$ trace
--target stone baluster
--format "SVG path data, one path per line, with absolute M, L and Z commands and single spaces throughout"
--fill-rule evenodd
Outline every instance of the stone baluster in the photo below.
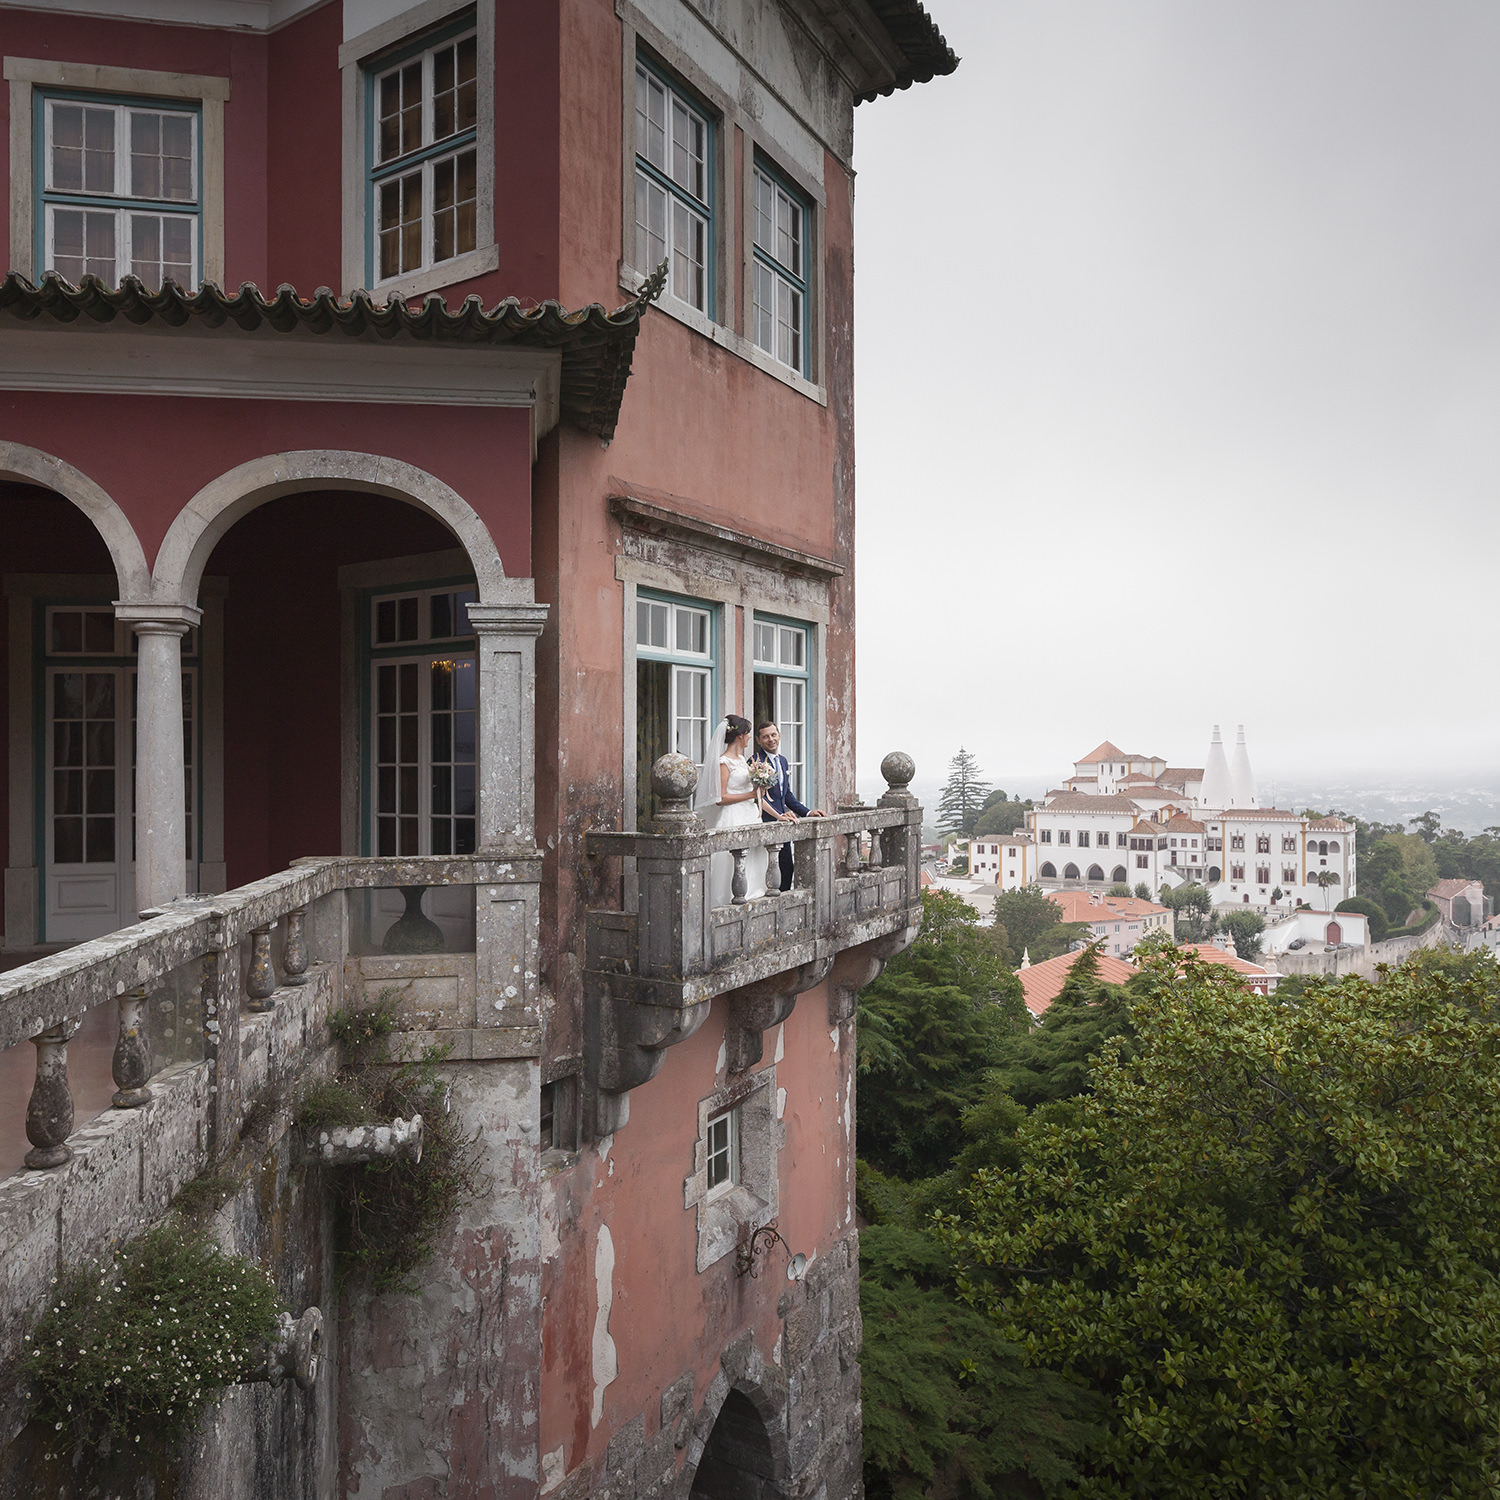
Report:
M 35 1080 L 26 1115 L 26 1134 L 33 1147 L 24 1158 L 25 1165 L 33 1170 L 60 1167 L 71 1159 L 72 1151 L 66 1143 L 73 1127 L 74 1109 L 67 1073 L 67 1042 L 74 1028 L 67 1023 L 60 1023 L 31 1038 L 37 1050 Z
M 307 981 L 307 971 L 309 959 L 305 931 L 306 907 L 292 910 L 287 914 L 283 958 L 284 983 L 293 986 L 304 985 Z
M 883 866 L 883 829 L 870 829 L 870 843 L 867 861 L 867 868 L 871 870 L 880 870 Z
M 748 881 L 746 866 L 747 849 L 737 848 L 732 851 L 733 868 L 731 886 L 732 904 L 736 905 L 747 904 Z
M 147 990 L 142 986 L 123 993 L 118 1000 L 119 1015 L 117 1040 L 112 1059 L 112 1077 L 117 1087 L 113 1097 L 113 1107 L 125 1109 L 140 1107 L 151 1100 L 152 1094 L 148 1081 L 151 1075 L 151 1062 L 148 1038 L 146 1032 Z
M 271 924 L 253 929 L 251 959 L 246 979 L 247 1009 L 253 1012 L 264 1012 L 275 1008 L 272 999 L 276 986 L 276 978 L 271 956 Z
M 779 843 L 766 845 L 766 866 L 765 889 L 768 894 L 780 893 L 781 884 L 780 853 L 783 845 Z
M 845 850 L 845 876 L 854 876 L 859 874 L 862 866 L 861 847 L 861 834 L 857 831 L 851 831 L 846 835 Z

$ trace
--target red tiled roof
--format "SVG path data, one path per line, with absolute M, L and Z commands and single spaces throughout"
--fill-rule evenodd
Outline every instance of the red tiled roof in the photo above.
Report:
M 1140 921 L 1143 916 L 1166 913 L 1167 908 L 1132 897 L 1104 897 L 1097 901 L 1091 900 L 1089 892 L 1080 889 L 1048 892 L 1048 898 L 1062 909 L 1064 922 Z
M 1442 879 L 1426 892 L 1428 897 L 1439 899 L 1450 899 L 1456 897 L 1481 884 L 1478 879 L 1458 878 Z
M 1061 790 L 1056 793 L 1048 793 L 1049 800 L 1041 811 L 1054 811 L 1116 813 L 1131 813 L 1138 810 L 1129 797 L 1119 794 L 1091 794 Z
M 1170 767 L 1163 770 L 1158 780 L 1165 781 L 1169 779 L 1194 780 L 1202 780 L 1204 773 L 1204 768 Z
M 1164 826 L 1169 833 L 1202 833 L 1206 831 L 1204 825 L 1179 812 L 1172 817 Z
M 1043 1015 L 1061 991 L 1071 969 L 1084 950 L 1067 953 L 1017 971 L 1017 975 L 1022 985 L 1025 1003 L 1029 1012 L 1035 1017 Z M 1098 957 L 1098 977 L 1103 981 L 1114 984 L 1123 984 L 1137 972 L 1134 965 L 1101 953 Z
M 1211 943 L 1183 944 L 1183 951 L 1194 954 L 1204 961 L 1227 966 L 1244 975 L 1263 976 L 1272 972 L 1265 967 L 1240 959 L 1235 953 L 1221 949 Z
M 1110 760 L 1129 760 L 1128 756 L 1111 742 L 1105 740 L 1088 755 L 1079 759 L 1075 764 L 1083 764 L 1098 763 Z

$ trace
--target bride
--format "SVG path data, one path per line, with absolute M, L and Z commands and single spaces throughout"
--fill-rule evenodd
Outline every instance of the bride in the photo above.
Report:
M 722 829 L 748 825 L 759 827 L 762 821 L 759 791 L 752 785 L 746 754 L 751 742 L 751 725 L 746 718 L 732 713 L 719 723 L 710 752 L 700 772 L 694 806 L 710 829 Z M 710 868 L 710 903 L 714 907 L 732 904 L 733 855 L 727 852 L 712 854 Z M 765 850 L 753 848 L 746 853 L 747 900 L 765 895 Z

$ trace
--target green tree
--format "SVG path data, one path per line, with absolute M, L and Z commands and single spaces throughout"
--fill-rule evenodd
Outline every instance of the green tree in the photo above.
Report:
M 1007 800 L 1005 792 L 1001 791 L 991 795 L 979 813 L 974 826 L 974 833 L 978 835 L 1002 836 L 1013 832 L 1024 823 L 1026 814 L 1034 805 L 1030 798 L 1023 802 L 1019 799 Z
M 1108 896 L 1113 897 L 1130 898 L 1132 893 L 1128 884 L 1122 883 L 1117 883 L 1110 886 L 1107 893 Z
M 1038 1366 L 1082 1374 L 1111 1401 L 1110 1430 L 1094 1450 L 1078 1496 L 1164 1500 L 1303 1500 L 1307 1497 L 1494 1497 L 1500 1490 L 1500 1247 L 1494 1226 L 1500 1198 L 1500 1028 L 1492 1018 L 1499 982 L 1492 959 L 1467 971 L 1407 965 L 1371 983 L 1356 978 L 1309 984 L 1295 1005 L 1253 994 L 1222 968 L 1191 962 L 1179 971 L 1167 956 L 1133 1005 L 1136 1056 L 1108 1047 L 1091 1072 L 1092 1089 L 1064 1117 L 1038 1110 L 1018 1129 L 1019 1170 L 979 1174 L 962 1215 L 941 1222 L 962 1266 L 961 1283 Z
M 1102 1433 L 1103 1399 L 1081 1382 L 1050 1371 L 1031 1370 L 1020 1350 L 1001 1336 L 993 1320 L 954 1296 L 950 1253 L 931 1236 L 901 1225 L 873 1225 L 860 1233 L 860 1290 L 864 1340 L 861 1358 L 865 1487 L 869 1500 L 917 1500 L 927 1496 L 1025 1499 L 1066 1494 L 1079 1476 L 1077 1453 Z
M 1033 964 L 1067 951 L 1074 942 L 1088 936 L 1087 923 L 1064 924 L 1061 920 L 1061 908 L 1044 893 L 1039 885 L 1033 885 L 1002 892 L 996 897 L 993 920 L 1004 928 L 1010 949 L 1017 960 L 1024 954 L 1028 954 Z
M 1075 1097 L 1089 1089 L 1089 1063 L 1111 1039 L 1131 1037 L 1130 1001 L 1124 989 L 1101 981 L 1098 974 L 1099 944 L 1085 948 L 1071 969 L 1062 990 L 1044 1014 L 1041 1026 L 1010 1036 L 1002 1044 L 992 1080 L 1015 1102 L 1028 1108 Z
M 1146 882 L 1140 882 L 1135 886 L 1134 893 L 1135 897 L 1142 900 L 1151 900 L 1151 894 L 1149 886 Z
M 1261 937 L 1265 927 L 1264 917 L 1260 913 L 1249 910 L 1240 909 L 1227 912 L 1222 919 L 1224 927 L 1229 934 L 1238 957 L 1246 961 L 1252 961 L 1259 952 Z
M 941 791 L 938 807 L 938 825 L 941 830 L 955 832 L 966 839 L 973 834 L 976 821 L 990 791 L 989 783 L 983 781 L 976 756 L 961 747 L 950 762 L 948 778 Z
M 1368 922 L 1371 941 L 1379 941 L 1384 937 L 1388 927 L 1386 915 L 1380 904 L 1372 898 L 1356 897 L 1340 901 L 1335 908 L 1336 913 L 1347 911 L 1365 915 Z
M 1429 845 L 1433 844 L 1441 832 L 1441 817 L 1439 813 L 1429 810 L 1420 815 L 1412 817 L 1407 820 L 1415 829 L 1418 836 Z
M 1328 897 L 1326 892 L 1339 881 L 1339 876 L 1335 871 L 1321 869 L 1310 873 L 1309 878 L 1310 882 L 1319 886 L 1324 893 L 1326 910 Z
M 1188 882 L 1174 889 L 1163 883 L 1159 900 L 1175 912 L 1174 933 L 1180 943 L 1195 943 L 1205 941 L 1213 932 L 1217 924 L 1213 912 L 1213 898 L 1207 888 L 1197 882 Z
M 885 1172 L 914 1178 L 942 1171 L 962 1142 L 960 1115 L 984 1093 L 984 1072 L 998 1061 L 1000 1042 L 1009 1032 L 1030 1026 L 1019 983 L 1009 969 L 1004 929 L 979 928 L 972 908 L 952 893 L 925 893 L 923 932 L 909 950 L 893 959 L 879 979 L 860 993 L 857 1016 L 861 1156 Z

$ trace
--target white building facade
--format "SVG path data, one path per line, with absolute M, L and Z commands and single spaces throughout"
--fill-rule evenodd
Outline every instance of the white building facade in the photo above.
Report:
M 1037 881 L 1046 889 L 1146 884 L 1154 895 L 1162 887 L 1197 882 L 1209 887 L 1216 905 L 1243 905 L 1272 910 L 1305 905 L 1324 912 L 1357 893 L 1354 825 L 1338 817 L 1314 817 L 1259 805 L 1242 725 L 1230 760 L 1215 725 L 1205 768 L 1169 767 L 1163 758 L 1122 752 L 1108 740 L 1079 762 L 1063 787 L 1050 791 L 1026 817 L 1034 860 L 999 858 L 998 883 L 1007 890 Z

